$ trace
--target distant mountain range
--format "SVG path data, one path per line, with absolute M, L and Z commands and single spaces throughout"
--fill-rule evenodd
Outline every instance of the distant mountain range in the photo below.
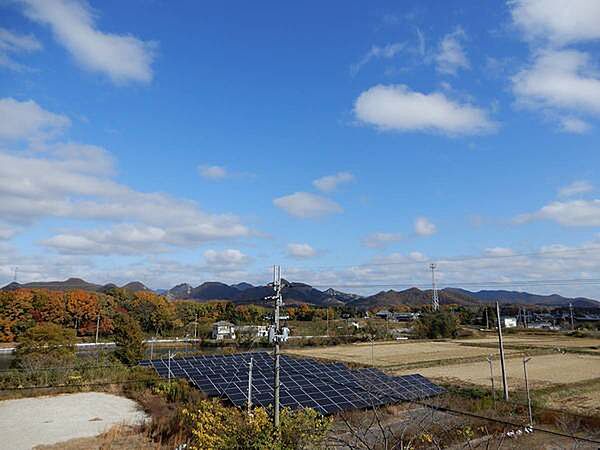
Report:
M 95 292 L 104 292 L 112 288 L 120 288 L 115 284 L 111 283 L 104 285 L 93 284 L 79 278 L 69 278 L 68 280 L 62 281 L 32 282 L 21 284 L 16 282 L 12 282 L 0 289 L 3 291 L 9 291 L 19 289 L 44 289 L 58 291 L 64 291 L 81 290 Z M 132 292 L 143 291 L 151 291 L 142 283 L 137 281 L 128 283 L 119 287 Z
M 432 291 L 413 288 L 400 291 L 388 290 L 369 296 L 364 296 L 338 291 L 332 288 L 322 291 L 304 283 L 294 282 L 285 282 L 282 291 L 286 304 L 300 304 L 304 303 L 320 306 L 336 306 L 347 305 L 361 309 L 382 308 L 403 305 L 415 307 L 431 304 Z M 577 308 L 600 308 L 600 302 L 584 297 L 569 298 L 558 295 L 540 295 L 522 292 L 499 290 L 483 290 L 476 292 L 454 288 L 447 288 L 439 291 L 440 304 L 454 304 L 466 306 L 473 306 L 497 301 L 524 305 L 567 306 L 571 303 Z M 167 290 L 156 291 L 173 299 L 186 299 L 199 301 L 218 300 L 227 300 L 240 304 L 263 304 L 265 298 L 273 293 L 272 288 L 265 286 L 257 286 L 244 282 L 230 285 L 219 282 L 206 282 L 195 287 L 190 284 L 184 283 Z M 0 290 L 13 290 L 21 288 L 57 290 L 65 291 L 74 290 L 83 290 L 97 292 L 103 292 L 119 286 L 111 283 L 104 285 L 93 284 L 78 278 L 70 278 L 64 281 L 35 282 L 22 284 L 14 282 L 5 286 Z M 120 287 L 133 292 L 151 290 L 142 283 L 136 280 Z

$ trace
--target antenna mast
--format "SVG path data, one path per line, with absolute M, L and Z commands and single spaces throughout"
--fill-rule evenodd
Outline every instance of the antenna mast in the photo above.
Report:
M 275 428 L 278 428 L 280 423 L 280 343 L 285 342 L 288 337 L 289 329 L 280 327 L 280 308 L 283 304 L 281 290 L 282 290 L 281 271 L 280 266 L 273 266 L 273 283 L 274 295 L 268 298 L 274 301 L 274 307 L 275 305 L 273 320 L 269 333 L 269 340 L 274 346 L 274 376 L 273 381 L 274 403 L 274 410 L 273 421 Z
M 432 274 L 432 289 L 433 293 L 432 302 L 432 307 L 433 311 L 438 311 L 439 309 L 439 301 L 435 278 L 435 271 L 436 267 L 437 267 L 435 263 L 430 263 L 430 267 Z

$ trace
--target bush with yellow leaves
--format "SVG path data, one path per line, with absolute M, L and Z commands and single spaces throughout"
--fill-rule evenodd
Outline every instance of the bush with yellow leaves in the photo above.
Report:
M 272 450 L 288 450 L 318 448 L 325 438 L 332 420 L 324 417 L 312 409 L 292 410 L 285 408 L 281 411 L 279 432 L 275 431 L 268 410 L 261 407 L 254 408 L 251 414 L 244 412 L 237 408 L 227 407 L 217 399 L 197 401 L 193 408 L 186 408 L 181 411 L 182 425 L 187 442 L 186 449 L 199 450 L 227 450 L 231 449 Z

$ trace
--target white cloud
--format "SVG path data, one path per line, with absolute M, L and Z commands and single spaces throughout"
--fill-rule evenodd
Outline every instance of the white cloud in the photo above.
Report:
M 204 256 L 206 263 L 210 266 L 221 268 L 230 267 L 238 267 L 246 264 L 251 260 L 248 256 L 236 249 L 228 249 L 220 251 L 212 250 L 212 249 L 204 252 Z
M 308 244 L 304 243 L 291 243 L 287 245 L 287 254 L 292 257 L 297 258 L 311 258 L 317 255 L 317 251 L 313 247 Z
M 462 45 L 461 41 L 465 39 L 466 35 L 461 28 L 457 28 L 455 31 L 445 36 L 440 43 L 438 52 L 435 56 L 436 66 L 437 70 L 441 73 L 455 75 L 459 69 L 470 69 L 470 64 Z
M 321 196 L 305 192 L 296 192 L 296 193 L 274 199 L 273 204 L 293 216 L 301 218 L 314 218 L 337 213 L 341 213 L 343 210 L 339 204 L 331 200 Z
M 385 59 L 391 59 L 402 50 L 405 46 L 405 44 L 400 42 L 388 44 L 382 47 L 378 46 L 372 46 L 370 50 L 363 57 L 359 62 L 351 66 L 350 71 L 352 75 L 356 75 L 364 65 L 368 64 L 371 60 L 380 58 Z
M 554 45 L 562 45 L 600 39 L 600 2 L 593 0 L 570 0 L 566 2 L 562 0 L 515 0 L 510 2 L 513 21 L 528 39 L 546 41 Z
M 26 69 L 26 67 L 14 60 L 12 55 L 28 52 L 27 53 L 41 50 L 42 46 L 40 42 L 32 35 L 23 35 L 15 33 L 3 28 L 0 28 L 0 65 L 9 69 L 19 71 Z
M 518 73 L 512 79 L 514 92 L 519 102 L 527 106 L 535 107 L 563 109 L 600 115 L 600 79 L 590 63 L 590 58 L 588 54 L 574 50 L 545 50 L 536 56 L 532 65 Z M 572 122 L 571 126 L 577 127 L 577 122 Z
M 414 223 L 414 230 L 417 235 L 423 236 L 427 236 L 435 234 L 437 230 L 436 226 L 432 223 L 425 217 L 418 217 Z
M 58 134 L 70 125 L 70 119 L 63 115 L 52 113 L 42 108 L 35 102 L 31 100 L 25 101 L 19 101 L 12 98 L 2 98 L 0 101 L 0 139 L 9 140 L 16 140 L 20 139 L 29 140 L 42 140 L 50 136 Z
M 16 228 L 7 226 L 0 225 L 0 241 L 5 240 L 7 240 L 13 237 L 18 231 Z
M 559 197 L 563 198 L 567 197 L 571 197 L 576 195 L 590 192 L 594 190 L 593 185 L 589 181 L 583 180 L 579 180 L 573 182 L 568 185 L 561 188 L 558 193 Z
M 514 255 L 514 251 L 512 249 L 504 247 L 490 247 L 492 248 L 487 248 L 483 251 L 485 255 L 494 256 L 498 256 L 503 257 L 510 256 Z
M 399 233 L 394 233 L 378 232 L 369 235 L 363 238 L 362 242 L 366 247 L 373 248 L 377 248 L 386 247 L 398 241 L 402 240 L 403 236 Z
M 582 227 L 595 227 L 600 226 L 600 199 L 587 200 L 555 201 L 545 206 L 533 213 L 523 214 L 515 218 L 515 223 L 523 223 L 538 220 L 550 220 L 558 223 L 563 226 Z
M 95 13 L 86 2 L 75 0 L 23 0 L 25 15 L 33 21 L 50 26 L 57 41 L 65 47 L 80 65 L 90 70 L 105 73 L 114 83 L 123 83 L 131 81 L 142 82 L 150 82 L 153 77 L 151 65 L 154 58 L 155 43 L 146 42 L 129 35 L 122 35 L 106 33 L 97 29 L 95 23 Z
M 19 153 L 0 147 L 0 216 L 7 225 L 29 225 L 50 217 L 105 222 L 109 226 L 93 229 L 62 231 L 57 235 L 44 240 L 43 244 L 64 253 L 114 254 L 151 253 L 175 247 L 190 248 L 205 242 L 249 236 L 250 232 L 235 215 L 227 214 L 212 214 L 202 211 L 195 202 L 158 192 L 141 192 L 114 180 L 115 169 L 113 157 L 101 147 L 70 142 L 44 142 L 44 152 L 30 153 Z M 0 118 L 7 117 L 8 124 L 0 119 L 0 136 L 6 139 L 28 138 L 35 136 L 43 141 L 43 135 L 57 134 L 71 122 L 67 117 L 45 111 L 33 102 L 18 102 L 12 99 L 1 99 L 0 104 Z
M 221 180 L 225 178 L 229 175 L 227 169 L 224 167 L 216 165 L 202 165 L 198 167 L 199 174 L 204 178 L 212 180 Z
M 591 129 L 591 125 L 585 121 L 581 119 L 574 117 L 563 117 L 559 119 L 562 132 L 577 134 L 582 134 L 587 133 Z
M 313 181 L 313 185 L 318 189 L 324 192 L 330 192 L 335 190 L 340 184 L 352 182 L 355 178 L 353 174 L 348 172 L 339 172 L 339 173 L 322 177 Z
M 458 135 L 479 134 L 492 131 L 497 127 L 489 118 L 485 111 L 469 104 L 462 104 L 452 101 L 442 93 L 436 92 L 428 94 L 412 91 L 406 85 L 377 85 L 360 94 L 355 103 L 354 110 L 356 116 L 361 122 L 375 126 L 381 130 L 439 132 L 451 135 Z
M 120 224 L 108 229 L 85 230 L 77 232 L 59 234 L 42 241 L 42 245 L 56 250 L 64 254 L 84 254 L 107 255 L 113 254 L 120 255 L 139 254 L 161 252 L 167 251 L 169 239 L 166 231 L 162 228 L 137 224 Z

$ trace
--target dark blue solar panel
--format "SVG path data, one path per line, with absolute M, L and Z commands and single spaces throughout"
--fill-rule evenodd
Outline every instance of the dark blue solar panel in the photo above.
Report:
M 323 363 L 315 360 L 298 358 L 282 355 L 280 361 L 280 401 L 282 406 L 292 408 L 311 407 L 323 414 L 330 414 L 352 409 L 379 406 L 405 400 L 416 400 L 440 394 L 445 391 L 420 375 L 390 376 L 374 368 L 353 370 L 341 363 Z M 191 383 L 209 396 L 217 396 L 228 399 L 234 405 L 244 407 L 247 403 L 249 360 L 253 359 L 252 403 L 265 407 L 273 404 L 273 356 L 265 351 L 230 355 L 210 355 L 171 359 L 170 365 L 171 377 L 187 379 Z M 169 378 L 169 360 L 140 361 L 141 366 L 154 368 L 161 377 Z

